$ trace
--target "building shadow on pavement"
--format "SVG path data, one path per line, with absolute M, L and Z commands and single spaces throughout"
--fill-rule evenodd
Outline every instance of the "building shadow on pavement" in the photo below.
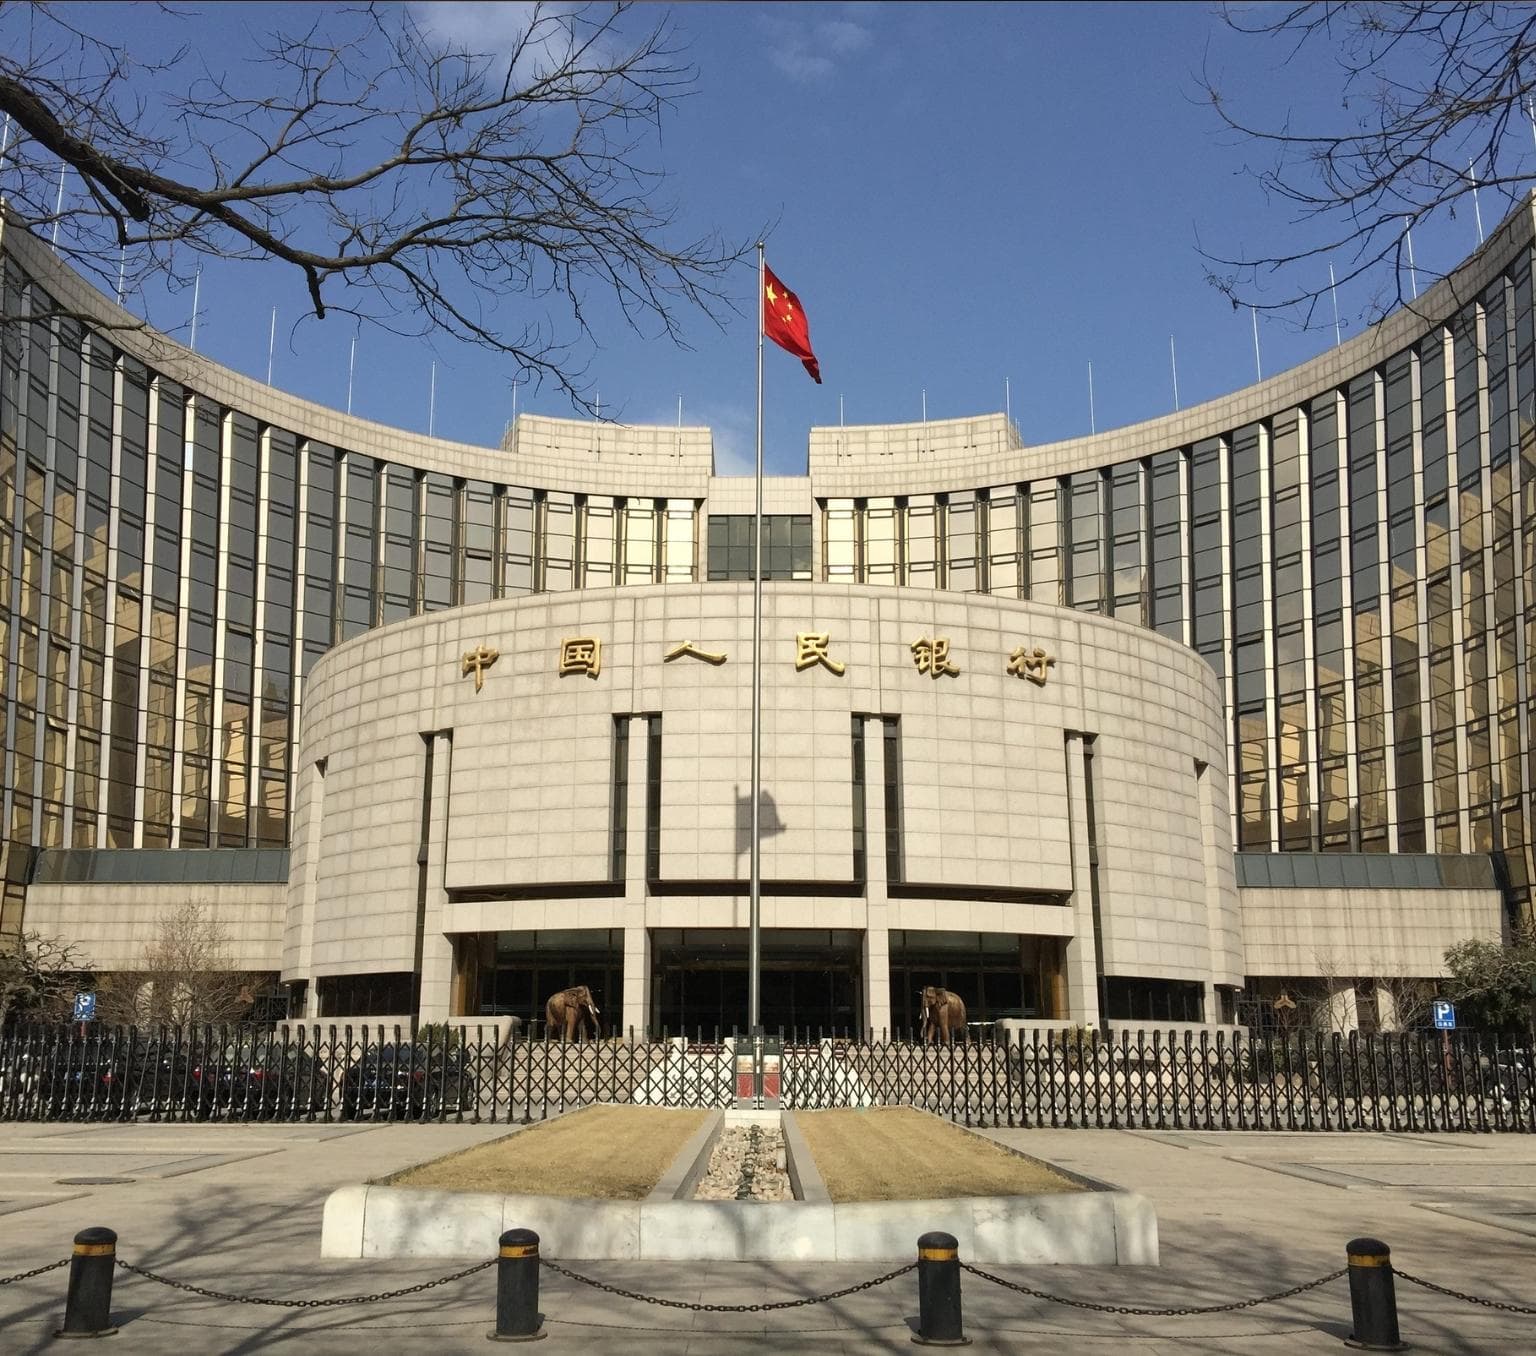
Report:
M 267 1351 L 433 1353 L 482 1350 L 495 1320 L 494 1268 L 439 1287 L 384 1302 L 317 1309 L 233 1303 L 166 1287 L 118 1269 L 112 1311 L 122 1330 L 109 1349 L 130 1352 L 246 1353 Z M 110 1193 L 91 1201 L 77 1228 L 103 1224 L 118 1231 L 120 1259 L 190 1285 L 255 1297 L 292 1300 L 392 1291 L 464 1269 L 470 1260 L 321 1261 L 315 1212 L 278 1200 L 264 1201 L 256 1183 L 183 1190 L 150 1233 L 136 1234 L 133 1219 L 113 1218 Z M 649 1352 L 910 1351 L 917 1307 L 914 1275 L 829 1303 L 760 1314 L 722 1314 L 663 1308 L 616 1297 L 544 1272 L 541 1301 L 551 1342 L 542 1350 Z M 963 1280 L 966 1327 L 977 1351 L 1089 1351 L 1142 1346 L 1193 1351 L 1336 1351 L 1350 1330 L 1347 1281 L 1343 1278 L 1285 1301 L 1215 1314 L 1164 1318 L 1093 1312 L 1020 1295 L 967 1273 Z M 1170 1308 L 1228 1304 L 1285 1289 L 1343 1266 L 1345 1238 L 1281 1239 L 1265 1248 L 1253 1223 L 1212 1220 L 1198 1247 L 1166 1246 L 1162 1268 L 987 1267 L 999 1276 L 1070 1299 L 1105 1305 Z M 826 1293 L 893 1269 L 881 1264 L 571 1262 L 570 1269 L 605 1283 L 688 1304 L 760 1304 Z M 1529 1350 L 1528 1321 L 1429 1294 L 1399 1282 L 1402 1335 L 1417 1349 L 1454 1354 Z M 0 1327 L 7 1352 L 56 1351 L 51 1335 L 62 1316 L 67 1268 L 0 1291 Z M 1536 1290 L 1528 1272 L 1484 1277 L 1479 1292 L 1491 1299 L 1530 1303 Z M 69 1254 L 71 1238 L 32 1235 L 27 1258 L 0 1265 L 0 1274 Z M 24 1228 L 25 1212 L 6 1218 L 12 1239 Z M 915 1216 L 911 1228 L 914 1243 L 926 1224 Z M 1362 1209 L 1361 1232 L 1369 1232 L 1369 1212 Z

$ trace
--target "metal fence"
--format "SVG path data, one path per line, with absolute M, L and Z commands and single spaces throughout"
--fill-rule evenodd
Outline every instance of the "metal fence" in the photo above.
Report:
M 1223 1032 L 1119 1033 L 1109 1038 L 1078 1029 L 1070 1032 L 1031 1031 L 1011 1043 L 999 1040 L 942 1046 L 908 1042 L 826 1041 L 784 1060 L 785 1105 L 805 1107 L 911 1104 L 967 1124 L 1073 1128 L 1308 1131 L 1536 1131 L 1536 1095 L 1530 1046 L 1479 1033 L 1320 1034 L 1234 1038 Z
M 1536 1132 L 1536 1094 L 1531 1045 L 1473 1032 L 1232 1037 L 1224 1033 L 1030 1032 L 932 1045 L 901 1036 L 879 1039 L 781 1032 L 767 1042 L 768 1091 L 790 1109 L 911 1104 L 966 1124 L 1030 1127 L 1226 1130 Z M 431 1027 L 414 1036 L 401 1027 L 296 1025 L 280 1028 L 33 1027 L 15 1029 L 0 1039 L 0 1120 L 529 1121 L 598 1101 L 674 1106 L 727 1106 L 736 1096 L 737 1056 L 752 1046 L 733 1037 L 620 1038 L 575 1044 L 522 1036 L 503 1043 L 478 1029 Z

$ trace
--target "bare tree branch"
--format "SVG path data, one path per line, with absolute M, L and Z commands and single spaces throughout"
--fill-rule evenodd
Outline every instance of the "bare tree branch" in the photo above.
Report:
M 0 938 L 0 1027 L 13 1010 L 25 1011 L 33 1017 L 51 1020 L 63 1015 L 65 1004 L 74 991 L 80 975 L 91 968 L 83 950 L 79 945 L 60 938 L 31 931 Z
M 186 1026 L 224 1023 L 242 1018 L 250 1012 L 256 976 L 235 970 L 228 932 L 203 904 L 191 900 L 160 916 L 153 939 L 144 947 L 140 969 L 104 976 L 98 987 L 97 1016 L 107 1022 Z
M 197 256 L 276 261 L 302 274 L 316 318 L 338 310 L 403 334 L 447 336 L 505 353 L 531 380 L 550 380 L 586 410 L 579 351 L 593 344 L 589 303 L 605 294 L 636 330 L 683 344 L 685 317 L 700 312 L 718 321 L 730 304 L 726 280 L 747 249 L 710 234 L 674 242 L 675 216 L 651 153 L 663 115 L 694 84 L 665 16 L 634 38 L 624 5 L 572 9 L 535 6 L 509 52 L 481 54 L 448 45 L 417 25 L 406 7 L 323 10 L 308 31 L 265 36 L 256 60 L 220 68 L 185 48 L 145 64 L 124 43 L 91 35 L 89 6 L 0 5 L 0 109 L 13 126 L 0 177 L 12 218 L 40 235 L 58 230 L 57 251 L 77 267 L 111 283 L 125 264 L 135 288 L 153 273 L 185 282 Z M 74 188 L 58 207 L 59 165 L 72 171 Z
M 1468 0 L 1374 0 L 1370 3 L 1317 0 L 1275 8 L 1246 6 L 1227 11 L 1227 23 L 1240 32 L 1288 43 L 1287 67 L 1302 67 L 1327 54 L 1342 75 L 1340 127 L 1314 131 L 1257 125 L 1241 119 L 1209 71 L 1201 78 L 1203 90 L 1224 126 L 1269 156 L 1269 164 L 1249 168 L 1270 200 L 1292 209 L 1292 226 L 1303 229 L 1305 243 L 1268 253 L 1235 256 L 1206 250 L 1207 279 L 1236 305 L 1291 315 L 1308 327 L 1329 284 L 1323 273 L 1334 262 L 1338 284 L 1369 283 L 1372 299 L 1363 318 L 1369 322 L 1410 301 L 1402 285 L 1410 231 L 1435 217 L 1452 217 L 1474 192 L 1491 194 L 1502 217 L 1536 182 L 1528 107 L 1536 91 L 1536 6 Z

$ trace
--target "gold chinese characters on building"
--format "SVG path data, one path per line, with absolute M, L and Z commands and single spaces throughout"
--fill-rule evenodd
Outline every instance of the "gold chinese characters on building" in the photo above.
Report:
M 845 673 L 845 665 L 829 656 L 830 633 L 797 633 L 795 667 L 797 672 L 819 664 L 839 677 Z
M 713 666 L 719 666 L 727 661 L 727 654 L 706 651 L 697 646 L 690 640 L 684 640 L 665 654 L 664 661 L 669 663 L 681 657 L 693 657 Z
M 601 668 L 601 641 L 592 637 L 563 638 L 560 645 L 558 673 L 561 677 L 582 674 L 594 679 L 598 678 Z
M 961 670 L 949 659 L 950 641 L 946 638 L 937 638 L 931 641 L 925 636 L 913 642 L 910 646 L 918 673 L 926 673 L 936 680 L 942 676 L 957 676 Z
M 559 645 L 557 670 L 560 677 L 583 674 L 596 680 L 601 671 L 602 640 L 593 636 L 563 638 Z M 924 635 L 908 644 L 918 673 L 935 678 L 960 675 L 961 670 L 951 657 L 951 641 L 946 637 L 930 638 Z M 846 663 L 831 656 L 831 632 L 797 632 L 795 636 L 795 670 L 799 672 L 819 665 L 839 677 L 846 673 Z M 1009 654 L 1006 673 L 1044 687 L 1057 660 L 1044 647 L 1019 645 Z M 483 644 L 463 653 L 459 662 L 463 676 L 474 675 L 476 693 L 482 690 L 486 671 L 500 659 L 500 651 Z M 663 663 L 691 657 L 715 668 L 728 662 L 728 654 L 705 649 L 690 640 L 682 640 L 663 653 Z
M 1027 649 L 1022 645 L 1014 649 L 1010 656 L 1007 671 L 1010 675 L 1028 680 L 1041 687 L 1046 684 L 1050 667 L 1054 666 L 1057 660 L 1042 647 L 1037 646 Z
M 468 676 L 472 671 L 475 681 L 475 690 L 478 694 L 482 690 L 484 674 L 500 657 L 499 651 L 482 644 L 475 649 L 464 653 L 461 659 L 461 675 Z

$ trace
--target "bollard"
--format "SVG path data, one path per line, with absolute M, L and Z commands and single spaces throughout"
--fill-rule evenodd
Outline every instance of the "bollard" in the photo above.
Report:
M 918 1332 L 911 1340 L 922 1345 L 955 1346 L 970 1345 L 963 1333 L 961 1297 L 961 1272 L 956 1237 L 947 1233 L 930 1231 L 917 1239 L 919 1309 Z
M 1349 1347 L 1374 1351 L 1400 1351 L 1408 1348 L 1400 1336 L 1389 1247 L 1378 1239 L 1357 1237 L 1346 1245 L 1353 1328 L 1351 1336 L 1344 1342 Z
M 513 1228 L 500 1236 L 497 1275 L 497 1327 L 488 1336 L 492 1341 L 531 1341 L 543 1339 L 547 1334 L 542 1330 L 539 1309 L 539 1235 L 531 1230 Z
M 115 1251 L 117 1236 L 112 1229 L 97 1227 L 82 1230 L 75 1236 L 69 1273 L 64 1324 L 54 1335 L 58 1338 L 94 1338 L 114 1334 L 119 1330 L 110 1323 L 111 1295 L 116 1262 Z

